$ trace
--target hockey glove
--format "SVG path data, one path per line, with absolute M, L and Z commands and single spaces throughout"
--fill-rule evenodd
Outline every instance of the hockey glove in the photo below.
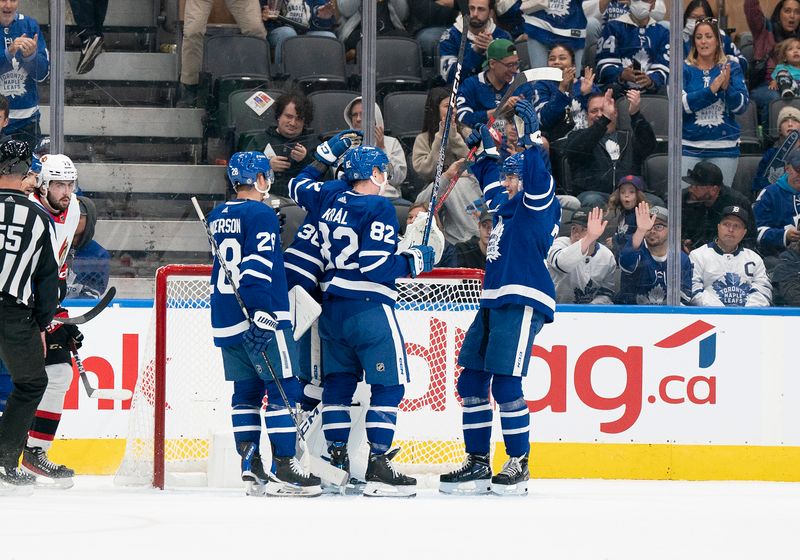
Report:
M 266 367 L 264 356 L 270 344 L 275 337 L 275 331 L 277 327 L 277 322 L 273 316 L 268 312 L 259 310 L 253 314 L 253 319 L 248 330 L 243 336 L 243 345 L 248 354 L 252 363 L 260 375 L 265 376 L 269 373 Z
M 409 263 L 411 278 L 416 278 L 421 272 L 430 272 L 434 266 L 435 254 L 433 248 L 427 245 L 415 245 L 400 253 L 407 258 Z
M 46 339 L 49 347 L 56 347 L 69 350 L 71 345 L 70 343 L 74 341 L 76 350 L 81 347 L 84 336 L 80 331 L 76 325 L 63 324 L 57 321 L 52 321 L 46 329 Z M 64 319 L 70 317 L 66 309 L 59 307 L 56 312 L 55 317 Z
M 534 144 L 541 145 L 542 141 L 541 133 L 539 127 L 539 119 L 531 103 L 525 100 L 519 100 L 515 106 L 515 113 L 514 120 L 520 143 L 527 148 L 532 147 Z
M 334 165 L 339 158 L 351 147 L 360 145 L 362 141 L 363 135 L 363 131 L 350 129 L 341 132 L 319 145 L 316 149 L 314 158 L 324 164 L 329 166 Z
M 499 152 L 493 135 L 491 129 L 484 124 L 478 124 L 471 132 L 466 141 L 467 145 L 471 148 L 478 147 L 476 154 L 476 161 L 485 157 L 489 157 L 495 159 L 499 159 Z

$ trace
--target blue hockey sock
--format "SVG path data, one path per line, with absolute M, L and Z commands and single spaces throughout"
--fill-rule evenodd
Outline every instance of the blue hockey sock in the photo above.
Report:
M 489 401 L 489 386 L 492 375 L 486 372 L 469 369 L 464 369 L 459 377 L 457 388 L 463 404 L 462 419 L 465 445 L 467 453 L 474 454 L 488 454 L 490 450 L 491 429 L 493 415 L 491 405 Z
M 501 426 L 507 454 L 511 457 L 520 457 L 529 453 L 530 414 L 524 398 L 521 384 L 522 378 L 516 377 L 496 375 L 493 380 L 492 387 L 492 392 L 500 410 Z
M 356 376 L 344 373 L 326 374 L 322 398 L 323 407 L 322 412 L 323 429 L 326 440 L 329 444 L 333 442 L 347 442 L 349 438 L 351 425 L 350 408 L 358 381 Z
M 261 430 L 261 423 L 260 410 L 265 390 L 263 381 L 259 379 L 250 379 L 252 380 L 238 381 L 234 382 L 234 388 L 232 398 L 232 410 L 231 414 L 234 437 L 237 449 L 241 448 L 239 444 L 253 442 L 258 450 Z
M 295 455 L 296 427 L 275 381 L 270 381 L 265 384 L 269 403 L 265 415 L 265 422 L 269 439 L 273 449 L 273 455 L 277 457 L 287 457 Z M 289 407 L 294 408 L 302 393 L 302 388 L 299 380 L 294 376 L 280 379 L 282 389 L 286 395 Z
M 367 411 L 365 423 L 367 438 L 370 443 L 371 452 L 375 454 L 383 454 L 388 451 L 393 440 L 397 418 L 398 406 L 403 397 L 405 389 L 403 385 L 383 386 L 385 385 L 371 385 L 370 407 Z

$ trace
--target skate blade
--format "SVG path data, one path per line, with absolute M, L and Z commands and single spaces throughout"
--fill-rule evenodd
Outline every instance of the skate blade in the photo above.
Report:
M 416 496 L 416 485 L 402 486 L 394 486 L 383 483 L 371 481 L 366 483 L 363 493 L 364 497 L 386 497 L 409 498 Z
M 74 480 L 72 477 L 66 478 L 53 478 L 42 475 L 32 471 L 29 469 L 23 466 L 21 470 L 35 477 L 36 479 L 34 486 L 41 489 L 49 489 L 64 490 L 72 488 L 74 485 Z
M 364 490 L 365 482 L 355 478 L 351 478 L 346 484 L 341 486 L 328 483 L 324 481 L 322 483 L 322 493 L 328 495 L 338 495 L 359 496 L 363 494 Z
M 511 485 L 495 484 L 494 482 L 491 486 L 492 493 L 501 496 L 527 496 L 528 492 L 528 482 L 526 481 L 517 484 Z
M 439 489 L 440 493 L 451 495 L 462 495 L 466 496 L 477 495 L 486 495 L 492 492 L 490 479 L 485 479 L 483 480 L 479 480 L 466 482 L 456 483 L 440 482 Z
M 245 481 L 246 485 L 245 492 L 247 496 L 258 497 L 264 497 L 266 494 L 266 484 L 256 482 L 252 481 Z
M 34 485 L 17 485 L 0 482 L 0 496 L 7 497 L 25 497 L 33 495 L 34 491 Z
M 319 485 L 306 487 L 302 487 L 270 480 L 266 486 L 266 495 L 273 497 L 302 497 L 304 498 L 321 496 L 322 490 Z

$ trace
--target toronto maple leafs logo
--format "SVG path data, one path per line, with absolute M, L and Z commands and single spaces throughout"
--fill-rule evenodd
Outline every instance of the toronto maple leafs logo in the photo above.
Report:
M 590 279 L 584 288 L 574 287 L 574 303 L 579 304 L 587 304 L 592 303 L 599 287 Z
M 723 116 L 724 114 L 724 102 L 719 99 L 716 102 L 700 110 L 696 111 L 696 125 L 704 127 L 713 128 L 723 124 L 724 122 Z
M 748 295 L 751 289 L 750 283 L 742 280 L 739 274 L 732 272 L 728 272 L 721 278 L 713 282 L 712 287 L 714 291 L 722 303 L 726 306 L 745 306 Z
M 618 225 L 617 229 L 617 233 L 623 235 L 624 235 L 628 232 L 629 226 L 626 222 L 622 222 Z
M 500 258 L 501 256 L 499 249 L 500 240 L 504 231 L 503 219 L 501 215 L 498 219 L 497 223 L 492 230 L 487 247 L 486 260 L 492 262 Z
M 633 58 L 634 60 L 638 61 L 643 72 L 647 72 L 650 64 L 650 56 L 644 48 L 640 48 L 636 53 Z
M 645 293 L 636 295 L 636 303 L 640 305 L 663 305 L 666 301 L 666 291 L 664 286 L 658 284 Z
M 588 128 L 588 118 L 586 112 L 578 99 L 572 99 L 570 107 L 571 114 L 574 124 L 574 129 L 577 130 Z
M 11 63 L 12 69 L 4 73 L 0 77 L 0 91 L 4 96 L 12 98 L 26 94 L 25 84 L 28 73 L 22 66 L 21 68 L 18 59 L 13 57 Z
M 569 8 L 570 0 L 550 0 L 549 5 L 546 11 L 549 15 L 557 17 L 566 17 L 569 13 Z

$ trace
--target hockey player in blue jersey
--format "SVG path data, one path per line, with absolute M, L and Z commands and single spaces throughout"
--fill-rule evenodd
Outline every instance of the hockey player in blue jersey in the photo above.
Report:
M 295 456 L 296 425 L 282 398 L 278 383 L 280 383 L 292 409 L 301 397 L 301 386 L 294 374 L 297 368 L 297 353 L 292 334 L 285 272 L 280 243 L 280 226 L 275 212 L 260 201 L 268 193 L 273 175 L 267 159 L 261 152 L 239 152 L 230 157 L 228 176 L 237 198 L 215 208 L 208 216 L 209 228 L 220 250 L 219 258 L 215 256 L 212 274 L 211 315 L 214 343 L 221 349 L 226 380 L 233 382 L 232 419 L 237 451 L 241 455 L 242 479 L 249 483 L 248 493 L 281 496 L 312 496 L 321 494 L 320 479 L 303 473 Z M 273 460 L 270 475 L 265 472 L 259 452 L 261 428 L 260 409 L 265 392 L 268 398 L 265 422 L 272 449 Z M 252 321 L 246 317 L 218 259 L 223 258 Z
M 347 446 L 351 424 L 350 407 L 358 383 L 362 378 L 370 387 L 371 396 L 366 416 L 366 430 L 370 448 L 364 492 L 366 496 L 413 496 L 416 492 L 416 480 L 397 472 L 390 462 L 399 449 L 390 450 L 400 402 L 409 376 L 405 346 L 394 311 L 397 278 L 432 270 L 433 250 L 427 246 L 416 246 L 402 252 L 397 251 L 399 226 L 392 203 L 379 195 L 387 183 L 388 158 L 379 148 L 360 146 L 361 132 L 346 130 L 320 145 L 315 154 L 316 162 L 306 167 L 290 184 L 290 195 L 301 207 L 319 216 L 318 228 L 325 271 L 321 284 L 324 294 L 319 327 L 325 371 L 323 394 L 323 428 L 333 466 L 349 470 Z M 343 180 L 320 182 L 321 175 L 343 155 Z
M 516 157 L 508 158 L 508 166 L 500 167 L 498 150 L 488 129 L 483 125 L 477 126 L 468 139 L 468 146 L 483 145 L 472 170 L 482 186 L 487 207 L 494 216 L 494 225 L 487 251 L 486 270 L 480 308 L 464 339 L 457 363 L 464 368 L 458 380 L 457 389 L 463 401 L 463 428 L 467 457 L 461 468 L 440 476 L 440 490 L 445 493 L 518 495 L 527 493 L 529 442 L 529 412 L 523 396 L 522 379 L 527 373 L 534 338 L 544 324 L 553 321 L 555 308 L 555 288 L 545 264 L 545 258 L 559 229 L 560 206 L 555 194 L 555 183 L 548 169 L 546 152 L 540 147 L 541 135 L 534 108 L 528 101 L 522 100 L 516 104 L 514 117 L 520 140 L 525 147 L 521 170 L 515 167 Z M 499 408 L 504 441 L 509 458 L 500 473 L 493 477 L 489 462 L 492 410 L 489 387 Z

